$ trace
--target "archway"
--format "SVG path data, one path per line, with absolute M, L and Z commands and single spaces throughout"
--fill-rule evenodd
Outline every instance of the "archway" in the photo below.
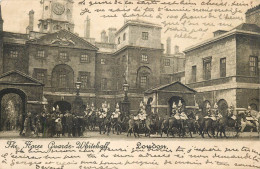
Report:
M 256 104 L 255 103 L 251 103 L 253 104 L 250 104 L 251 109 L 257 111 L 258 111 L 258 108 Z
M 218 101 L 218 104 L 217 102 L 219 112 L 223 115 L 226 115 L 228 109 L 228 105 L 226 101 L 227 100 L 222 99 Z
M 58 104 L 59 108 L 59 110 L 63 113 L 68 110 L 69 112 L 71 109 L 71 104 L 69 102 L 65 101 L 58 101 L 54 103 L 54 107 L 56 108 Z
M 24 121 L 26 114 L 26 107 L 27 97 L 25 93 L 22 90 L 13 88 L 8 88 L 0 91 L 0 125 L 0 131 L 5 130 L 11 130 L 15 128 L 16 129 L 20 128 L 20 133 L 23 129 Z
M 183 98 L 178 96 L 174 96 L 172 97 L 168 100 L 169 108 L 170 112 L 169 113 L 170 116 L 172 113 L 172 107 L 173 103 L 175 103 L 177 107 L 180 100 L 181 102 L 183 107 L 185 107 L 186 104 Z

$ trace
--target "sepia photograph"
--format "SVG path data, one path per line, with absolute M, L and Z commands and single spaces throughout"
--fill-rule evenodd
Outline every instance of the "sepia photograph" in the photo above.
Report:
M 81 169 L 156 168 L 224 168 L 239 169 L 260 168 L 260 151 L 259 147 L 260 129 L 260 2 L 255 0 L 90 0 L 0 0 L 0 169 L 18 168 L 31 169 L 50 169 L 77 168 Z

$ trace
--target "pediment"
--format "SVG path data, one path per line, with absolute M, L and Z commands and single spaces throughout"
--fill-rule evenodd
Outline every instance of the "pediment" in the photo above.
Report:
M 80 48 L 92 50 L 98 50 L 98 48 L 93 45 L 82 38 L 66 30 L 62 30 L 54 33 L 47 34 L 43 36 L 38 39 L 33 39 L 28 41 L 28 43 L 38 44 L 43 45 L 57 46 L 66 47 Z
M 178 82 L 169 83 L 171 84 L 162 85 L 158 87 L 151 89 L 148 90 L 144 93 L 152 93 L 157 91 L 158 92 L 175 92 L 190 93 L 195 93 L 196 91 L 183 84 L 182 83 L 177 81 Z
M 25 85 L 38 85 L 42 86 L 45 84 L 43 84 L 37 80 L 19 71 L 13 70 L 15 71 L 12 71 L 5 73 L 0 76 L 0 84 L 11 84 L 18 85 L 16 84 Z

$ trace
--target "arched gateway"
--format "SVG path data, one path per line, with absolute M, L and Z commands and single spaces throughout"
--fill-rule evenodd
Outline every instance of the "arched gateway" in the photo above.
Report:
M 0 127 L 0 131 L 6 128 L 6 126 L 2 126 L 10 123 L 15 124 L 19 124 L 21 130 L 23 129 L 23 125 L 25 117 L 28 111 L 34 111 L 34 113 L 36 113 L 41 110 L 43 106 L 42 107 L 43 101 L 42 103 L 43 93 L 43 84 L 35 79 L 19 71 L 12 71 L 5 73 L 0 76 Z M 15 101 L 16 100 L 20 100 L 20 104 L 19 108 L 18 109 L 20 113 L 19 113 L 15 115 L 19 115 L 18 121 L 17 123 L 11 122 L 10 121 L 10 114 L 11 112 L 17 110 L 13 107 L 18 106 L 14 104 L 19 101 Z M 8 101 L 11 101 L 10 102 L 9 107 L 6 106 Z M 13 126 L 16 127 L 18 126 Z

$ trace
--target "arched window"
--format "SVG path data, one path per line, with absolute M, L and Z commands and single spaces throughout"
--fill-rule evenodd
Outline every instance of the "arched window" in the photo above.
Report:
M 218 101 L 218 104 L 217 102 L 219 112 L 223 115 L 226 115 L 228 109 L 228 105 L 226 101 L 227 100 L 222 99 Z
M 74 77 L 74 73 L 72 68 L 69 66 L 65 64 L 60 64 L 55 66 L 52 72 L 52 87 L 57 88 L 72 88 L 74 87 L 74 83 L 73 81 Z

